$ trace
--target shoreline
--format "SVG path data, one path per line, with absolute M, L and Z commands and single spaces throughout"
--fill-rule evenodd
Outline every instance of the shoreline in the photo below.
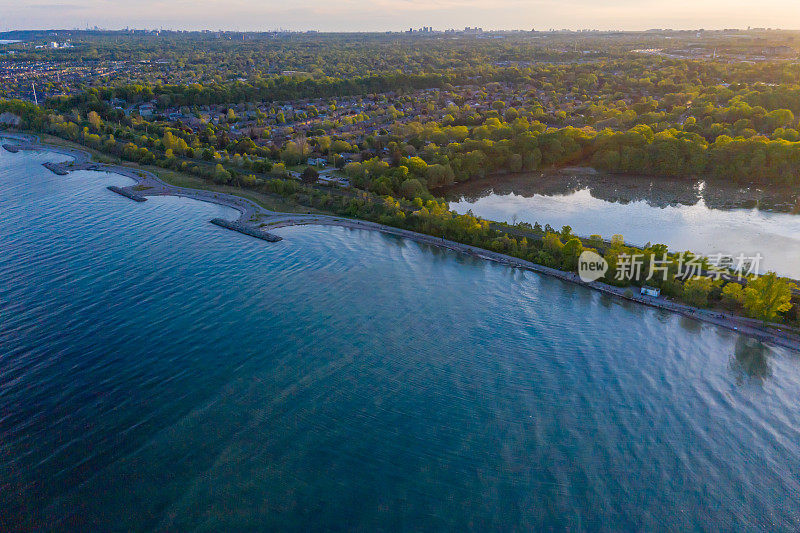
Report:
M 83 150 L 50 145 L 33 135 L 0 132 L 0 138 L 11 139 L 17 142 L 20 150 L 52 152 L 73 158 L 73 162 L 62 167 L 67 171 L 82 170 L 94 170 L 114 173 L 133 179 L 136 184 L 119 188 L 128 193 L 140 196 L 176 196 L 216 204 L 236 210 L 240 216 L 233 222 L 267 234 L 265 230 L 291 226 L 322 225 L 377 231 L 513 267 L 523 269 L 595 290 L 607 295 L 643 305 L 676 313 L 688 318 L 718 326 L 765 343 L 800 352 L 800 336 L 784 331 L 774 331 L 763 327 L 761 321 L 740 316 L 693 307 L 661 297 L 652 297 L 636 294 L 629 297 L 625 293 L 634 289 L 617 287 L 598 282 L 584 282 L 574 273 L 559 270 L 481 248 L 373 222 L 330 215 L 283 213 L 268 210 L 250 200 L 230 194 L 175 186 L 167 184 L 151 172 L 118 165 L 94 162 L 90 153 Z
M 23 151 L 39 151 L 52 152 L 73 158 L 73 163 L 62 166 L 66 171 L 87 170 L 105 171 L 118 174 L 134 180 L 135 184 L 119 188 L 125 191 L 141 196 L 174 196 L 194 199 L 232 208 L 240 213 L 236 222 L 245 223 L 261 214 L 270 215 L 274 213 L 245 198 L 206 190 L 186 188 L 167 184 L 150 171 L 135 169 L 119 165 L 94 162 L 91 155 L 88 151 L 51 145 L 41 141 L 38 137 L 24 134 L 8 134 L 0 131 L 0 138 L 11 138 L 18 142 L 19 149 Z

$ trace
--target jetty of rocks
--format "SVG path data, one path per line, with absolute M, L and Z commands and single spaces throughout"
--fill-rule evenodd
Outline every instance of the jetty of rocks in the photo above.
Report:
M 64 163 L 58 163 L 46 162 L 42 164 L 46 168 L 50 170 L 54 173 L 58 175 L 67 175 L 68 171 L 64 167 Z
M 138 202 L 142 202 L 147 201 L 145 197 L 129 190 L 121 188 L 117 186 L 108 186 L 107 189 L 130 199 Z
M 232 222 L 221 218 L 213 218 L 210 222 L 221 227 L 225 228 L 271 242 L 277 242 L 282 240 L 282 237 L 236 222 Z

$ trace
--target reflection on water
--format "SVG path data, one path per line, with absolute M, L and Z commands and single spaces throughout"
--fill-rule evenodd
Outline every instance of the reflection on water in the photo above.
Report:
M 733 358 L 731 359 L 730 366 L 738 384 L 742 384 L 748 381 L 763 382 L 771 376 L 771 371 L 768 358 L 770 354 L 770 349 L 762 343 L 754 340 L 741 337 L 737 341 Z
M 446 195 L 452 209 L 462 213 L 472 211 L 475 215 L 491 220 L 548 224 L 556 228 L 567 225 L 580 235 L 600 234 L 605 237 L 621 233 L 630 244 L 665 243 L 674 251 L 689 250 L 705 254 L 719 253 L 751 256 L 760 253 L 764 258 L 760 268 L 774 270 L 783 275 L 800 278 L 800 218 L 797 214 L 800 204 L 796 191 L 783 190 L 775 192 L 736 187 L 719 182 L 592 175 L 539 174 L 514 176 L 496 183 L 486 181 L 464 184 L 449 190 Z
M 478 180 L 458 185 L 446 191 L 446 198 L 450 201 L 475 202 L 489 195 L 518 195 L 531 198 L 536 195 L 553 196 L 568 196 L 586 189 L 592 197 L 604 201 L 625 204 L 641 201 L 652 207 L 692 206 L 702 202 L 708 209 L 727 209 L 744 208 L 800 214 L 800 197 L 795 190 L 784 188 L 769 191 L 753 187 L 741 187 L 716 180 L 706 180 L 621 176 L 587 173 L 543 173 L 515 175 L 496 180 Z

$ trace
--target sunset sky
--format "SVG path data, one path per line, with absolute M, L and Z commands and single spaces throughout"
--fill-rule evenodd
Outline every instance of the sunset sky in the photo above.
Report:
M 114 28 L 132 27 L 143 28 L 261 30 L 278 29 L 336 31 L 370 31 L 401 30 L 409 27 L 432 26 L 436 29 L 461 28 L 465 26 L 480 26 L 486 29 L 515 29 L 586 28 L 609 29 L 689 28 L 764 27 L 800 29 L 800 0 L 675 0 L 667 2 L 660 0 L 471 0 L 296 0 L 291 2 L 266 0 L 0 0 L 0 30 L 83 27 L 87 25 Z

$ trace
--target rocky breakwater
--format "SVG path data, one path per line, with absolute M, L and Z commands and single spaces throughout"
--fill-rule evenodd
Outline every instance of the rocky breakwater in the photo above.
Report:
M 219 218 L 213 218 L 210 222 L 218 226 L 235 231 L 267 241 L 272 242 L 277 242 L 282 240 L 282 237 L 261 230 L 238 222 L 234 222 Z

